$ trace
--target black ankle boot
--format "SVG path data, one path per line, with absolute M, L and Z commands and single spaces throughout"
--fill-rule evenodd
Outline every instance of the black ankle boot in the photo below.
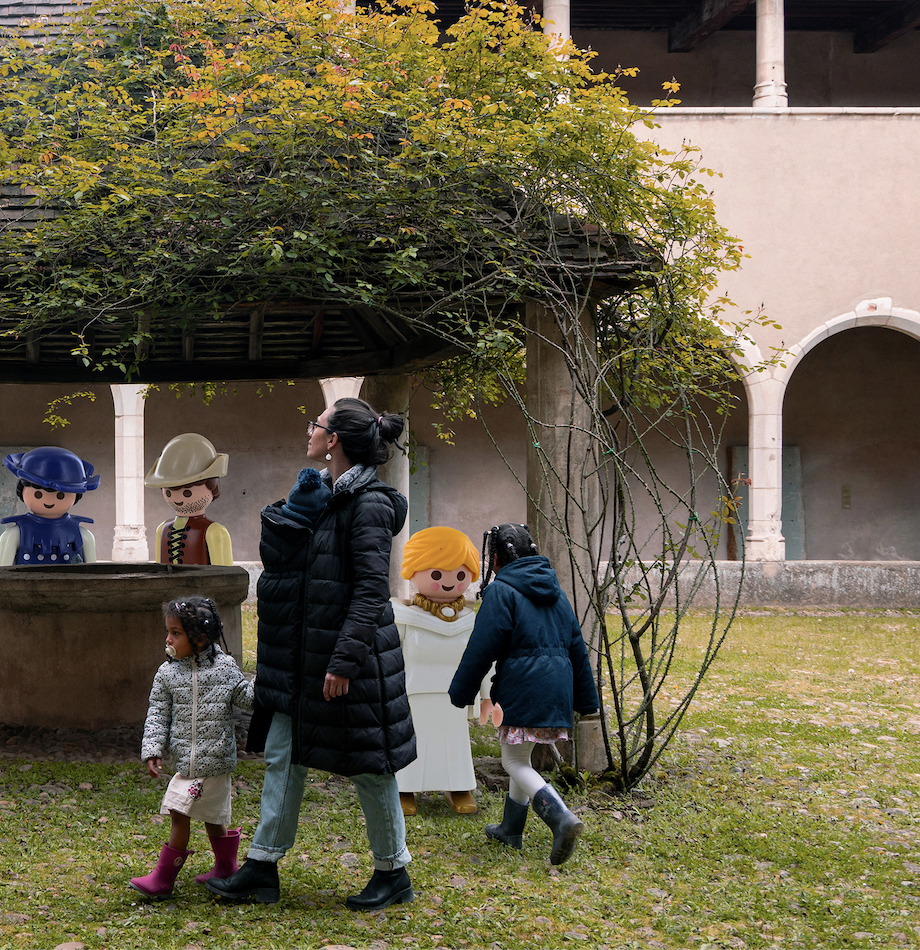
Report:
M 518 850 L 522 850 L 522 833 L 526 823 L 529 808 L 527 803 L 521 804 L 516 802 L 508 795 L 505 800 L 503 818 L 500 825 L 490 824 L 486 825 L 485 832 L 488 837 L 499 841 Z
M 349 896 L 346 900 L 346 906 L 350 909 L 360 911 L 371 911 L 383 909 L 395 903 L 407 903 L 414 900 L 413 888 L 407 871 L 404 867 L 390 871 L 375 870 L 371 879 L 360 894 Z
M 243 865 L 231 876 L 223 879 L 212 878 L 204 882 L 208 890 L 222 898 L 230 900 L 245 900 L 252 899 L 261 903 L 277 903 L 280 899 L 280 888 L 277 863 L 247 858 Z
M 550 858 L 551 865 L 559 865 L 566 861 L 573 853 L 577 840 L 583 829 L 583 824 L 566 806 L 554 788 L 548 784 L 537 792 L 532 801 L 534 812 L 553 830 L 553 841 Z

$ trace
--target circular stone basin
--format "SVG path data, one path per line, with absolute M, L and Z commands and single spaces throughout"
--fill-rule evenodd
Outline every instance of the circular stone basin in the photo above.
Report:
M 241 604 L 248 594 L 249 576 L 244 568 L 212 566 L 176 566 L 151 563 L 99 563 L 48 567 L 21 566 L 0 567 L 0 722 L 47 728 L 97 729 L 142 723 L 146 714 L 148 696 L 155 671 L 164 660 L 165 629 L 161 604 L 171 599 L 191 595 L 210 596 L 218 607 L 230 651 L 240 663 L 242 652 Z

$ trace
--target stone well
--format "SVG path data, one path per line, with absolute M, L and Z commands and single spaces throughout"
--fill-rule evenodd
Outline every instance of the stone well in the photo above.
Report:
M 164 660 L 165 630 L 161 607 L 166 600 L 187 595 L 209 596 L 214 600 L 223 622 L 226 640 L 238 663 L 242 654 L 241 602 L 247 597 L 249 578 L 244 568 L 212 566 L 176 566 L 151 563 L 100 563 L 49 567 L 0 567 L 0 722 L 51 728 L 95 729 L 143 723 L 154 672 Z

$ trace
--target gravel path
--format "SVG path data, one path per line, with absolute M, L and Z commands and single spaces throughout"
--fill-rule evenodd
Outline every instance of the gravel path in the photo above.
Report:
M 54 729 L 0 723 L 0 760 L 20 759 L 31 761 L 93 762 L 98 763 L 139 762 L 142 733 L 142 725 L 113 728 L 92 731 L 73 729 L 66 727 Z M 244 750 L 248 728 L 249 716 L 235 715 L 239 758 L 245 760 L 260 760 L 261 756 L 247 754 Z

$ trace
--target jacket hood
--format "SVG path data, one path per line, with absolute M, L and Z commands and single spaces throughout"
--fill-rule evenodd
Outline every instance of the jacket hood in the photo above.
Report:
M 535 603 L 549 605 L 555 603 L 562 593 L 556 574 L 546 556 L 536 555 L 518 559 L 505 566 L 496 574 L 493 582 L 499 581 L 507 584 Z

